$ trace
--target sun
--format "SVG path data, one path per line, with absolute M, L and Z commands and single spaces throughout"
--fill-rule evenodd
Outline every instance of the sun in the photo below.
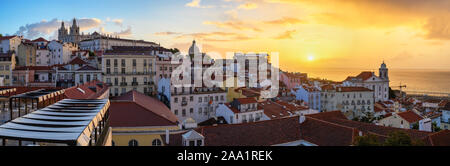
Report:
M 308 54 L 307 59 L 309 61 L 314 61 L 315 59 L 315 58 L 314 54 Z

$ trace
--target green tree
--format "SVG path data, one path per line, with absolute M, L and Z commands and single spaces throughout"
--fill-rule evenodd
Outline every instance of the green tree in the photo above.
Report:
M 180 52 L 178 48 L 172 48 L 171 47 L 170 52 L 174 54 Z
M 89 57 L 95 57 L 96 56 L 95 52 L 91 51 L 89 51 Z
M 1 35 L 0 33 L 0 37 L 3 37 L 2 33 Z
M 372 134 L 369 134 L 365 136 L 360 136 L 356 138 L 354 145 L 357 146 L 382 146 L 382 142 L 381 144 L 378 140 L 378 137 L 377 136 Z
M 414 123 L 412 127 L 412 129 L 414 129 L 418 130 L 419 128 L 419 124 L 418 123 Z
M 384 145 L 387 146 L 423 146 L 424 144 L 424 142 L 420 140 L 412 140 L 410 136 L 406 133 L 402 131 L 397 131 L 389 134 L 387 139 L 385 141 Z
M 437 132 L 438 132 L 442 129 L 441 128 L 437 126 L 436 122 L 433 122 L 432 125 L 432 131 Z

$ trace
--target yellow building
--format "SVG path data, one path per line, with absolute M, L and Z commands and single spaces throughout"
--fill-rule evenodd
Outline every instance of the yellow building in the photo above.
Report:
M 13 52 L 10 52 L 6 53 L 0 53 L 0 85 L 7 86 L 12 85 L 12 71 L 15 67 L 16 63 L 15 53 Z
M 102 57 L 102 71 L 104 74 L 103 81 L 111 86 L 110 96 L 118 96 L 127 92 L 133 90 L 143 93 L 147 95 L 153 95 L 156 91 L 156 86 L 154 81 L 156 72 L 156 62 L 155 55 L 150 51 L 128 51 L 112 50 L 104 53 Z
M 31 43 L 22 43 L 18 46 L 17 59 L 17 66 L 36 66 L 36 49 L 37 49 L 35 45 Z
M 110 110 L 110 125 L 112 128 L 112 132 L 113 146 L 163 146 L 169 140 L 165 140 L 165 136 L 182 132 L 179 121 L 176 116 L 172 113 L 168 107 L 158 100 L 136 91 L 131 91 L 123 95 L 112 99 Z

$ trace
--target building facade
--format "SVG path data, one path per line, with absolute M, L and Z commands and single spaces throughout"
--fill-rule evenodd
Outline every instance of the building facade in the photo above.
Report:
M 341 110 L 349 119 L 357 118 L 366 116 L 370 114 L 374 115 L 374 104 L 375 104 L 373 95 L 373 91 L 367 88 L 363 87 L 335 87 L 331 85 L 321 87 L 321 108 L 323 112 L 333 111 L 337 110 Z
M 104 51 L 114 49 L 111 47 L 115 46 L 119 46 L 140 47 L 160 47 L 159 45 L 153 42 L 144 41 L 142 40 L 138 40 L 124 39 L 117 37 L 105 36 L 101 35 L 92 39 L 82 40 L 79 45 L 81 50 L 100 51 Z
M 19 36 L 2 36 L 4 37 L 0 37 L 0 52 L 3 53 L 7 53 L 11 51 L 14 51 L 16 54 L 18 51 L 18 46 L 21 44 L 23 37 Z
M 156 86 L 154 80 L 156 63 L 155 56 L 150 53 L 152 52 L 143 51 L 133 51 L 129 52 L 115 51 L 106 51 L 102 57 L 102 72 L 104 73 L 103 82 L 104 82 L 111 86 L 111 96 L 118 96 L 127 92 L 133 90 L 149 95 L 153 95 L 156 91 Z
M 231 103 L 221 104 L 219 106 L 216 110 L 216 116 L 218 117 L 222 117 L 226 120 L 228 124 L 235 124 L 244 123 L 255 122 L 263 120 L 263 118 L 264 110 L 260 107 L 258 107 L 258 102 L 253 98 L 238 98 L 240 99 L 235 99 Z
M 355 77 L 348 77 L 343 83 L 343 85 L 348 86 L 352 86 L 365 87 L 370 89 L 374 91 L 375 102 L 376 101 L 385 101 L 389 100 L 389 81 L 388 69 L 385 64 L 384 61 L 379 69 L 379 76 L 376 76 L 374 72 L 369 72 L 367 71 L 362 73 Z
M 48 45 L 48 49 L 50 53 L 51 56 L 50 61 L 51 65 L 60 64 L 64 64 L 68 63 L 71 59 L 72 55 L 72 52 L 78 50 L 78 46 L 76 44 L 70 43 L 63 43 L 53 40 L 55 41 L 51 41 Z M 44 62 L 42 60 L 41 63 L 42 63 L 46 62 L 45 61 L 44 59 Z
M 306 102 L 309 107 L 309 108 L 321 111 L 321 92 L 319 88 L 314 86 L 310 85 L 303 84 L 293 89 L 292 93 L 296 96 L 296 100 L 301 100 L 305 102 Z
M 0 80 L 2 81 L 1 84 L 8 86 L 12 85 L 12 71 L 15 67 L 16 63 L 15 53 L 13 52 L 10 52 L 6 53 L 0 53 Z
M 23 42 L 25 43 L 21 43 L 18 47 L 17 58 L 17 66 L 36 66 L 36 54 L 37 46 L 30 42 Z

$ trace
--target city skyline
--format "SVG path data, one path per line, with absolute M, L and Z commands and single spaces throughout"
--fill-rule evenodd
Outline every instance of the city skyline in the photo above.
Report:
M 169 48 L 178 48 L 185 52 L 195 38 L 205 52 L 218 52 L 223 55 L 228 51 L 236 52 L 240 51 L 247 52 L 252 51 L 279 52 L 281 69 L 291 71 L 303 71 L 310 68 L 353 68 L 376 69 L 384 59 L 390 68 L 427 69 L 449 70 L 450 55 L 448 26 L 446 22 L 450 3 L 445 1 L 424 2 L 420 1 L 344 1 L 340 3 L 328 0 L 310 2 L 283 0 L 206 0 L 130 1 L 79 1 L 72 3 L 58 3 L 58 1 L 49 0 L 40 2 L 30 1 L 5 1 L 5 6 L 21 6 L 24 10 L 20 12 L 14 12 L 13 8 L 5 8 L 0 17 L 0 33 L 4 35 L 20 34 L 32 39 L 43 36 L 50 39 L 56 38 L 56 32 L 60 25 L 60 21 L 65 21 L 68 27 L 73 18 L 77 18 L 81 25 L 81 31 L 87 33 L 96 31 L 120 36 L 124 38 L 141 39 L 155 42 Z

